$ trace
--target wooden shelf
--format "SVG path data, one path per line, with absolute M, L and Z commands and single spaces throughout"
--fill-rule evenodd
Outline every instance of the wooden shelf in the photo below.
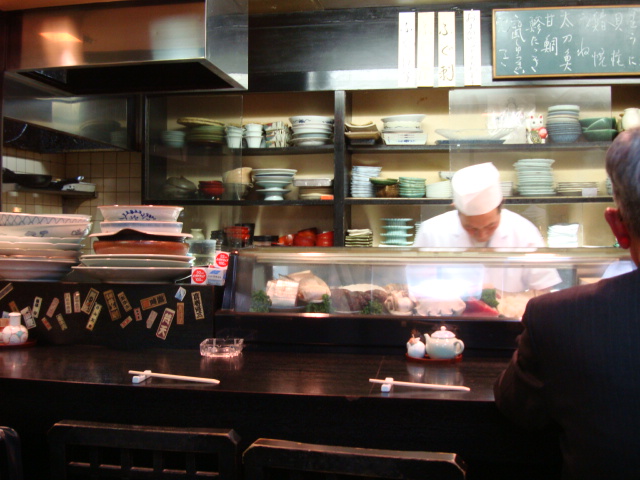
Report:
M 504 202 L 506 205 L 525 204 L 561 204 L 584 203 L 608 203 L 613 202 L 613 196 L 600 196 L 590 197 L 553 195 L 555 196 L 529 196 L 505 197 Z M 365 198 L 347 197 L 344 204 L 353 205 L 448 205 L 452 203 L 452 199 L 418 198 L 375 198 L 377 197 Z

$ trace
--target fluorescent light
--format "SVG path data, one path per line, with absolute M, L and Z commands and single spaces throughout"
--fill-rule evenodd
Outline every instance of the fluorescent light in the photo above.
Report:
M 41 36 L 48 40 L 56 42 L 67 42 L 82 43 L 82 40 L 66 32 L 40 32 Z

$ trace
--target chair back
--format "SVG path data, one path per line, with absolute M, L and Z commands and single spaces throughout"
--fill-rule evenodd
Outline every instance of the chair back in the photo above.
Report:
M 324 479 L 347 479 L 351 480 L 368 478 L 407 480 L 462 480 L 466 478 L 466 468 L 463 461 L 455 453 L 423 452 L 374 449 L 321 445 L 271 439 L 259 439 L 243 452 L 243 466 L 244 478 L 248 480 L 264 480 L 276 478 L 282 480 L 303 478 Z
M 216 478 L 223 480 L 237 480 L 240 466 L 239 437 L 232 429 L 183 428 L 118 424 L 65 420 L 55 424 L 48 432 L 52 479 L 59 480 L 70 478 L 125 478 L 184 479 Z
M 23 474 L 22 465 L 21 444 L 19 436 L 16 431 L 9 427 L 0 426 L 0 480 L 23 480 Z

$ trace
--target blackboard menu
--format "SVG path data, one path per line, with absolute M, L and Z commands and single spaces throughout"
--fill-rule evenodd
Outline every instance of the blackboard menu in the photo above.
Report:
M 572 7 L 493 9 L 493 70 L 494 78 L 585 76 L 640 75 L 640 5 L 628 6 Z

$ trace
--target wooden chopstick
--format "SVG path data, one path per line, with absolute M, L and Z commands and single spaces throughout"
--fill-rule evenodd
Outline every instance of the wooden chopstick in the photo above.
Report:
M 150 370 L 140 371 L 129 370 L 129 374 L 135 375 L 139 376 L 137 384 L 138 383 L 145 380 L 149 377 L 155 377 L 169 379 L 188 381 L 194 382 L 215 384 L 219 384 L 221 382 L 219 380 L 211 378 L 189 376 L 168 374 L 158 373 L 151 372 Z M 134 379 L 135 382 L 135 376 Z

